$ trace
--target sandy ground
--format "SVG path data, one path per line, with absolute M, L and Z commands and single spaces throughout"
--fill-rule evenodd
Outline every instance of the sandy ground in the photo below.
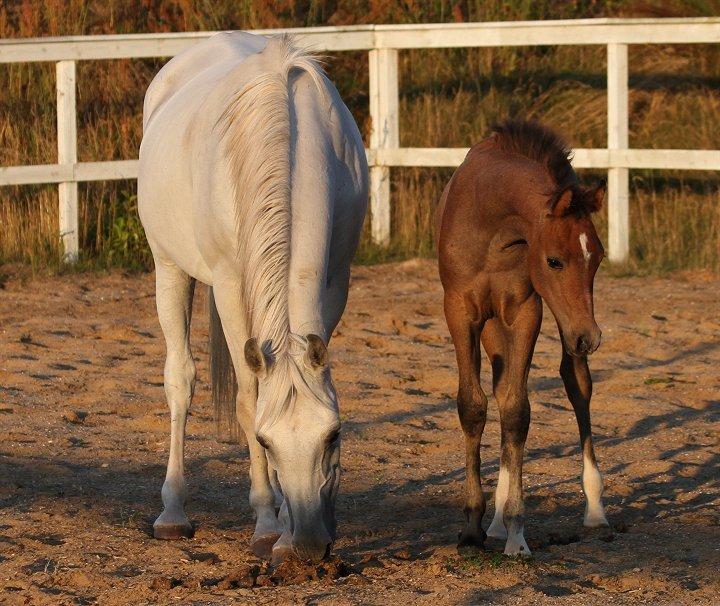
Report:
M 204 292 L 197 298 L 193 340 L 200 378 L 188 428 L 187 467 L 190 489 L 188 512 L 198 529 L 193 540 L 163 543 L 150 538 L 151 523 L 160 510 L 160 488 L 164 474 L 169 422 L 162 387 L 164 348 L 155 314 L 152 275 L 79 275 L 28 281 L 9 279 L 0 291 L 0 604 L 434 604 L 711 604 L 720 596 L 719 459 L 720 282 L 699 279 L 611 279 L 600 275 L 596 289 L 597 313 L 605 341 L 591 363 L 595 379 L 594 428 L 613 531 L 585 532 L 582 527 L 583 496 L 579 485 L 580 461 L 575 421 L 557 375 L 559 344 L 552 319 L 547 313 L 531 373 L 532 420 L 525 465 L 526 535 L 535 558 L 525 563 L 501 557 L 502 545 L 489 543 L 485 554 L 458 553 L 453 546 L 460 526 L 463 467 L 462 436 L 454 409 L 455 361 L 441 311 L 441 290 L 432 261 L 412 261 L 400 264 L 355 268 L 349 306 L 330 347 L 343 418 L 343 477 L 338 505 L 340 537 L 334 551 L 351 566 L 352 573 L 339 579 L 249 589 L 220 582 L 254 561 L 246 549 L 252 530 L 245 447 L 216 442 L 209 395 Z M 486 489 L 493 489 L 497 478 L 499 429 L 493 400 L 483 448 Z

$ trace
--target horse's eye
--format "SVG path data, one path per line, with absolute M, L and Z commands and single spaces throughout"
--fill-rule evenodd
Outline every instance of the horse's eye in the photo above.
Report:
M 563 263 L 558 259 L 554 257 L 548 257 L 547 259 L 547 263 L 550 268 L 556 270 L 561 270 L 563 267 Z
M 334 431 L 330 434 L 329 435 L 326 440 L 327 444 L 330 445 L 334 443 L 339 439 L 340 435 L 340 430 L 335 430 L 337 431 Z

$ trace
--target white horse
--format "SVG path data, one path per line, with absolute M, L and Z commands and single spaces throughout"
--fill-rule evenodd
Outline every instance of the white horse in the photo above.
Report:
M 346 304 L 351 260 L 356 249 L 367 206 L 367 165 L 362 138 L 348 109 L 311 54 L 295 47 L 288 37 L 269 38 L 238 32 L 217 34 L 173 58 L 152 81 L 146 96 L 138 183 L 140 216 L 155 260 L 157 309 L 167 348 L 164 381 L 172 421 L 168 471 L 161 491 L 164 509 L 154 524 L 154 536 L 168 540 L 192 535 L 192 527 L 184 511 L 186 488 L 183 466 L 185 424 L 195 381 L 195 367 L 188 343 L 193 293 L 196 279 L 212 287 L 211 332 L 222 337 L 211 341 L 215 403 L 222 409 L 234 368 L 238 398 L 232 398 L 230 423 L 238 422 L 247 437 L 250 456 L 250 503 L 257 517 L 251 547 L 256 554 L 279 561 L 293 549 L 301 558 L 316 560 L 326 555 L 335 537 L 334 505 L 339 481 L 340 423 L 337 396 L 331 379 L 326 346 Z

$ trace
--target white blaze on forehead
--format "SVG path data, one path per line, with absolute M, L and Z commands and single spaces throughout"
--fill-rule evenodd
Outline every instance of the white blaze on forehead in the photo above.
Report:
M 580 233 L 579 240 L 581 247 L 586 266 L 588 265 L 592 254 L 588 251 L 587 244 L 588 241 L 586 233 Z

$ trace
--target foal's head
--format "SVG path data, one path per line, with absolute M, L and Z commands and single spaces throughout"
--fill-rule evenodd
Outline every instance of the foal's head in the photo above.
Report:
M 590 216 L 601 208 L 605 190 L 605 183 L 593 188 L 582 187 L 570 162 L 571 150 L 562 138 L 538 122 L 509 121 L 494 127 L 493 141 L 495 148 L 513 158 L 522 158 L 529 177 L 528 181 L 512 184 L 520 187 L 521 195 L 530 197 L 533 214 L 538 213 L 531 236 L 527 238 L 529 274 L 533 287 L 549 306 L 558 323 L 566 351 L 575 356 L 582 356 L 594 352 L 600 344 L 601 333 L 594 319 L 593 302 L 593 280 L 604 253 Z M 513 176 L 516 182 L 518 173 L 516 169 Z
M 593 353 L 600 344 L 601 332 L 594 318 L 593 301 L 593 283 L 595 274 L 604 255 L 604 250 L 591 219 L 591 214 L 600 209 L 605 191 L 604 183 L 592 189 L 585 189 L 575 184 L 551 196 L 546 212 L 533 238 L 529 243 L 529 264 L 531 281 L 535 289 L 547 303 L 558 323 L 566 351 L 575 356 L 581 356 Z
M 258 378 L 257 411 L 255 427 L 257 440 L 265 448 L 269 462 L 277 472 L 288 514 L 293 550 L 303 559 L 320 560 L 328 553 L 335 536 L 335 500 L 339 484 L 340 424 L 337 397 L 330 373 L 326 345 L 320 337 L 312 334 L 302 337 L 292 334 L 290 338 L 290 352 L 275 360 L 265 354 L 256 339 L 250 339 L 245 346 L 246 363 Z

